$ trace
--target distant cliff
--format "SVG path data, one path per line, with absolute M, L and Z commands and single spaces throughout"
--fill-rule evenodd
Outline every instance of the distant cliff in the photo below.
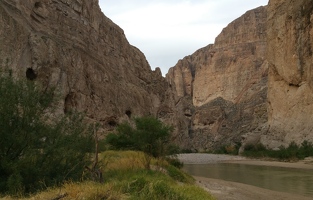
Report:
M 188 116 L 190 121 L 186 120 L 180 133 L 184 145 L 188 148 L 204 150 L 216 149 L 224 145 L 236 144 L 240 142 L 244 144 L 260 142 L 270 148 L 276 148 L 287 145 L 293 141 L 299 144 L 305 140 L 313 142 L 313 53 L 313 5 L 311 1 L 302 0 L 298 1 L 270 0 L 268 7 L 262 7 L 249 11 L 245 14 L 228 25 L 216 39 L 215 43 L 201 49 L 179 61 L 176 66 L 170 69 L 166 78 L 173 86 L 175 94 L 181 99 L 185 99 L 183 109 L 192 111 Z
M 168 82 L 175 86 L 174 92 L 180 99 L 189 99 L 182 113 L 185 113 L 186 107 L 190 106 L 189 122 L 185 121 L 188 125 L 185 124 L 180 134 L 184 137 L 183 141 L 186 148 L 205 150 L 211 150 L 224 145 L 233 145 L 240 142 L 243 134 L 260 130 L 267 120 L 266 95 L 267 97 L 267 75 L 268 67 L 266 59 L 266 22 L 267 16 L 266 7 L 259 7 L 246 13 L 229 24 L 220 34 L 216 39 L 215 43 L 201 49 L 179 61 L 173 68 L 171 68 L 166 76 Z
M 157 116 L 161 112 L 165 118 L 173 105 L 171 90 L 169 90 L 169 85 L 162 76 L 160 70 L 152 71 L 143 53 L 135 47 L 129 44 L 122 29 L 101 13 L 98 0 L 75 0 L 71 1 L 65 0 L 0 0 L 0 68 L 12 69 L 14 75 L 34 81 L 38 81 L 45 87 L 55 87 L 61 98 L 59 105 L 58 112 L 63 113 L 74 109 L 86 113 L 88 120 L 100 122 L 104 131 L 111 131 L 120 122 L 134 116 L 151 115 Z

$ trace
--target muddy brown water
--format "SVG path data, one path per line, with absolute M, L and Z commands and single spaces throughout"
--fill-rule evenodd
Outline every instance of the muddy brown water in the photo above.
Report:
M 310 197 L 313 199 L 313 170 L 307 169 L 298 169 L 278 167 L 266 166 L 259 166 L 243 164 L 225 163 L 216 163 L 212 164 L 184 164 L 184 170 L 190 174 L 194 176 L 198 176 L 210 178 L 219 179 L 227 181 L 237 182 L 276 191 L 302 195 Z

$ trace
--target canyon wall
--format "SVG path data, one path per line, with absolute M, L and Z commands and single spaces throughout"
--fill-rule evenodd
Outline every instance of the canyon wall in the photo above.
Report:
M 101 12 L 98 0 L 4 0 L 0 0 L 0 68 L 5 71 L 10 70 L 17 76 L 41 83 L 45 87 L 53 87 L 61 98 L 57 113 L 63 113 L 74 109 L 86 113 L 87 119 L 101 123 L 104 131 L 111 131 L 119 123 L 133 116 L 151 115 L 160 117 L 166 121 L 172 122 L 174 117 L 173 95 L 168 84 L 162 76 L 159 68 L 152 72 L 143 53 L 135 47 L 129 44 L 122 29 L 114 23 Z
M 209 45 L 201 49 L 179 61 L 174 67 L 170 69 L 166 77 L 170 84 L 175 85 L 174 92 L 178 97 L 186 102 L 185 106 L 181 106 L 186 118 L 183 124 L 180 134 L 184 139 L 182 140 L 185 148 L 205 151 L 215 149 L 227 145 L 234 145 L 241 142 L 242 137 L 247 134 L 253 134 L 262 132 L 266 130 L 267 114 L 266 100 L 267 98 L 267 77 L 268 67 L 266 59 L 266 24 L 267 14 L 266 7 L 259 7 L 246 13 L 229 24 L 219 35 L 216 39 L 214 44 Z
M 299 143 L 305 140 L 313 141 L 313 58 L 312 54 L 313 50 L 313 6 L 312 1 L 302 0 L 270 0 L 269 5 L 268 12 L 267 57 L 269 64 L 268 100 L 269 104 L 269 122 L 270 128 L 268 133 L 262 136 L 261 141 L 269 147 L 274 148 L 283 145 L 287 145 L 292 141 Z
M 74 109 L 86 113 L 87 120 L 100 122 L 103 132 L 112 131 L 117 124 L 134 116 L 152 115 L 175 127 L 172 139 L 183 148 L 198 151 L 209 151 L 225 146 L 234 146 L 238 143 L 261 142 L 272 149 L 294 141 L 300 143 L 304 140 L 313 141 L 313 60 L 312 56 L 313 40 L 312 22 L 313 18 L 313 4 L 306 0 L 271 0 L 268 7 L 261 7 L 251 10 L 232 22 L 220 33 L 215 42 L 178 61 L 177 65 L 170 69 L 165 79 L 158 68 L 152 71 L 143 53 L 135 47 L 129 44 L 122 29 L 105 16 L 101 11 L 97 0 L 1 0 L 0 5 L 0 68 L 3 72 L 10 70 L 16 76 L 40 83 L 43 87 L 56 88 L 56 94 L 60 97 L 57 113 L 62 114 Z

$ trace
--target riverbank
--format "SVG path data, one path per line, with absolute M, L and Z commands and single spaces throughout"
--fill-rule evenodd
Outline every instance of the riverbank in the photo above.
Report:
M 306 159 L 295 162 L 281 162 L 273 160 L 271 160 L 253 159 L 241 156 L 237 156 L 220 154 L 216 154 L 196 153 L 192 153 L 188 154 L 178 154 L 178 159 L 185 164 L 200 164 L 221 163 L 237 163 L 253 165 L 271 166 L 276 167 L 298 168 L 301 169 L 313 169 L 313 157 L 306 158 Z
M 308 200 L 313 198 L 311 198 L 298 195 L 281 192 L 274 191 L 253 186 L 239 183 L 208 178 L 200 177 L 195 177 L 197 184 L 203 188 L 217 198 L 217 200 L 259 200 L 266 200 L 270 199 L 277 200 Z M 178 154 L 178 159 L 186 164 L 199 164 L 222 163 L 234 163 L 250 165 L 281 167 L 300 169 L 313 169 L 313 159 L 309 158 L 302 161 L 296 162 L 284 162 L 272 161 L 256 159 L 250 159 L 245 157 L 239 156 L 224 155 L 208 154 Z
M 312 197 L 306 197 L 299 195 L 292 194 L 274 191 L 253 186 L 234 182 L 226 181 L 215 179 L 200 177 L 195 177 L 197 185 L 201 187 L 207 191 L 211 194 L 218 200 L 312 200 Z
M 220 154 L 215 154 L 197 153 L 191 153 L 187 154 L 178 154 L 177 157 L 179 160 L 185 164 L 207 164 L 220 162 L 239 161 L 244 161 L 249 160 L 245 157 L 241 156 L 236 156 Z

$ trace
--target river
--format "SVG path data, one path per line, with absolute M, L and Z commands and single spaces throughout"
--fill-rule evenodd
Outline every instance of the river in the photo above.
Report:
M 261 166 L 245 164 L 231 163 L 214 163 L 210 164 L 185 164 L 183 169 L 193 176 L 198 176 L 223 180 L 242 183 L 276 191 L 288 193 L 297 194 L 313 198 L 313 169 L 298 169 L 281 167 L 265 166 Z

